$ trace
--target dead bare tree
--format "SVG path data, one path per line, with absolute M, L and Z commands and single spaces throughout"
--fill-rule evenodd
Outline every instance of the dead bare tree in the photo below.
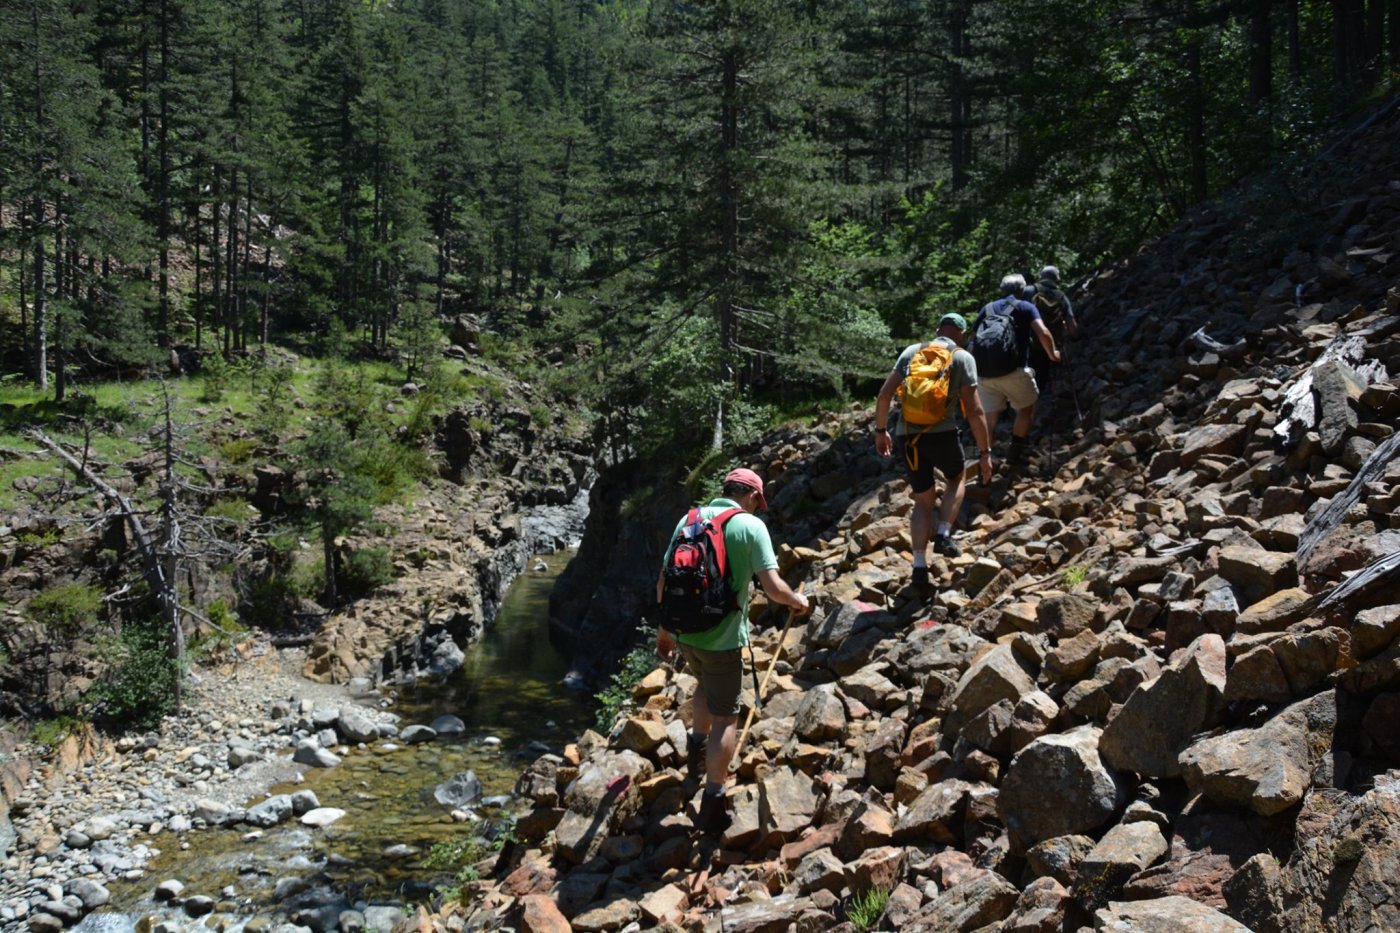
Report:
M 196 483 L 180 472 L 181 465 L 200 470 L 184 453 L 180 442 L 182 427 L 176 425 L 170 391 L 163 381 L 163 420 L 156 433 L 160 448 L 162 467 L 157 489 L 158 505 L 149 511 L 106 481 L 89 465 L 89 451 L 85 442 L 81 460 L 55 439 L 34 428 L 25 434 L 51 452 L 91 488 L 97 490 L 127 525 L 140 563 L 142 578 L 155 599 L 167 637 L 171 661 L 183 672 L 186 662 L 185 616 L 226 634 L 232 634 L 182 601 L 180 580 L 200 564 L 216 557 L 231 561 L 245 554 L 245 547 L 230 538 L 226 520 L 200 514 L 185 503 L 217 495 L 214 487 Z M 183 703 L 183 676 L 176 676 L 174 700 L 177 708 Z M 158 519 L 154 529 L 147 525 L 147 518 L 154 514 Z

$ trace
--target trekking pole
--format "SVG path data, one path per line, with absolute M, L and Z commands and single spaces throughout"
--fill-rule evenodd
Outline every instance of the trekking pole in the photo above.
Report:
M 770 660 L 761 685 L 758 684 L 756 670 L 754 670 L 755 686 L 755 701 L 750 709 L 739 738 L 736 743 L 734 757 L 729 766 L 729 771 L 737 770 L 737 763 L 754 720 L 757 710 L 761 706 L 763 694 L 773 673 L 778 655 L 778 650 L 775 650 Z M 798 609 L 794 607 L 789 610 L 786 621 L 779 637 L 777 649 L 781 649 L 785 637 L 798 613 Z

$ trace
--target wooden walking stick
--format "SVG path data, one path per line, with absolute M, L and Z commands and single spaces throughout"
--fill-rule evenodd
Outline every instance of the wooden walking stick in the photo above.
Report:
M 774 670 L 779 650 L 775 650 L 770 660 L 761 684 L 756 684 L 755 700 L 749 711 L 747 718 L 735 747 L 734 758 L 731 762 L 729 768 L 731 772 L 737 770 L 737 764 L 757 711 L 762 703 L 762 698 Z M 787 618 L 778 640 L 778 649 L 780 650 L 786 635 L 798 613 L 798 608 L 792 607 L 789 611 Z

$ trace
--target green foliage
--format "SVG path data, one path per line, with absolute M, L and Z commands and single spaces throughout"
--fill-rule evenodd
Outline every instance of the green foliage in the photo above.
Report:
M 219 450 L 224 459 L 231 464 L 239 464 L 247 462 L 259 444 L 257 438 L 232 438 L 220 444 Z
M 480 836 L 461 834 L 450 839 L 434 844 L 423 861 L 424 867 L 431 869 L 442 869 L 454 871 L 454 879 L 459 884 L 479 879 L 479 871 L 476 865 L 488 854 L 488 845 Z
M 159 724 L 160 719 L 175 708 L 175 697 L 181 670 L 170 654 L 164 631 L 156 623 L 137 623 L 124 628 L 110 658 L 111 666 L 85 696 L 96 721 L 123 728 L 151 728 Z
M 62 538 L 62 531 L 56 526 L 51 525 L 38 529 L 27 529 L 16 536 L 16 540 L 28 551 L 42 551 L 58 543 Z
M 256 518 L 258 514 L 251 506 L 247 500 L 239 497 L 218 500 L 206 509 L 205 514 L 210 517 L 241 526 Z
M 358 598 L 391 581 L 394 576 L 394 566 L 390 550 L 385 547 L 355 549 L 346 555 L 345 564 L 341 572 L 340 583 L 343 595 L 350 599 Z
M 102 590 L 96 586 L 75 582 L 56 585 L 34 597 L 28 604 L 28 614 L 37 623 L 60 632 L 74 632 L 91 626 L 96 622 L 102 607 Z
M 240 622 L 226 600 L 221 598 L 212 601 L 205 607 L 204 614 L 217 628 L 201 627 L 188 645 L 188 652 L 192 658 L 209 655 L 245 640 L 248 631 Z
M 33 725 L 30 732 L 30 739 L 37 744 L 50 748 L 54 747 L 76 731 L 80 724 L 80 720 L 70 715 L 62 715 L 40 720 Z
M 890 893 L 888 888 L 879 887 L 855 894 L 845 904 L 846 917 L 859 933 L 874 929 L 885 913 Z
M 1062 574 L 1062 580 L 1063 584 L 1067 589 L 1071 589 L 1085 580 L 1087 576 L 1089 568 L 1087 565 L 1077 565 L 1066 568 Z
M 278 439 L 287 424 L 292 406 L 292 388 L 295 375 L 292 366 L 274 363 L 266 363 L 250 357 L 240 362 L 239 367 L 245 379 L 252 397 L 251 429 L 262 437 L 272 440 Z
M 632 699 L 632 693 L 637 684 L 661 662 L 655 648 L 656 627 L 645 625 L 640 626 L 637 645 L 620 660 L 618 670 L 612 675 L 610 685 L 594 696 L 600 706 L 594 719 L 597 728 L 605 733 L 611 730 L 618 715 Z
M 202 388 L 199 398 L 204 403 L 216 403 L 223 400 L 231 384 L 233 374 L 232 370 L 221 352 L 212 352 L 205 355 L 201 362 Z

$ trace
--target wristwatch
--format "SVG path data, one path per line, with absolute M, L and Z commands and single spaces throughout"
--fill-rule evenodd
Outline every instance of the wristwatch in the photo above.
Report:
M 978 449 L 979 456 L 986 455 L 991 455 L 992 451 L 991 449 Z
M 888 434 L 890 430 L 886 427 L 875 427 L 875 433 L 880 434 Z

